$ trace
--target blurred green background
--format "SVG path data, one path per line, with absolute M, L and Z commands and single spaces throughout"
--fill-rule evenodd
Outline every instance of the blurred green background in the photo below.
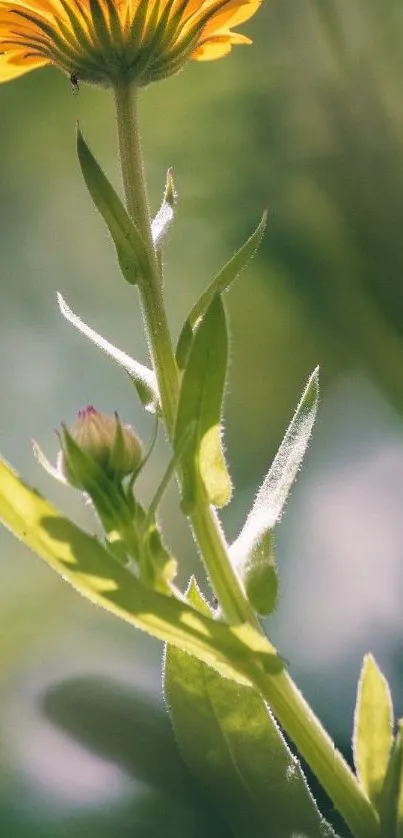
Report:
M 370 649 L 393 686 L 396 712 L 402 714 L 403 465 L 403 5 L 398 0 L 271 0 L 245 28 L 255 42 L 218 63 L 188 65 L 182 74 L 143 92 L 142 130 L 153 209 L 158 207 L 167 166 L 173 166 L 179 197 L 177 219 L 165 252 L 167 303 L 175 335 L 199 291 L 257 223 L 264 207 L 269 209 L 269 228 L 263 247 L 227 297 L 232 336 L 232 358 L 226 405 L 226 444 L 237 495 L 222 517 L 229 537 L 234 538 L 285 429 L 309 372 L 321 364 L 322 400 L 314 438 L 276 539 L 281 583 L 280 607 L 267 628 L 309 701 L 348 755 L 356 684 L 363 654 Z M 217 821 L 207 823 L 174 750 L 161 699 L 160 645 L 91 608 L 4 531 L 0 531 L 0 716 L 1 720 L 0 819 L 6 838 L 109 838 L 115 836 L 225 835 Z M 112 100 L 106 92 L 85 87 L 74 96 L 67 78 L 47 69 L 0 88 L 1 416 L 1 452 L 33 484 L 93 532 L 96 524 L 78 496 L 53 484 L 33 460 L 30 439 L 35 438 L 51 458 L 58 452 L 54 429 L 88 402 L 133 423 L 145 440 L 152 430 L 124 374 L 59 318 L 55 290 L 96 329 L 139 360 L 148 359 L 136 295 L 119 277 L 112 246 L 83 186 L 75 154 L 75 121 L 110 175 L 119 184 Z M 172 488 L 163 509 L 168 537 L 180 560 L 181 582 L 193 571 L 205 583 L 193 544 L 179 517 L 177 492 Z M 167 454 L 162 441 L 142 482 L 143 497 L 150 497 Z

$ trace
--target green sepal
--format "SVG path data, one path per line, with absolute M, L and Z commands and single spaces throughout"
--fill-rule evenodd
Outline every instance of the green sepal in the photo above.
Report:
M 252 604 L 258 613 L 265 615 L 270 614 L 277 602 L 278 582 L 273 550 L 272 530 L 280 518 L 290 491 L 300 468 L 311 434 L 317 411 L 319 394 L 319 372 L 317 367 L 309 380 L 290 424 L 267 475 L 264 480 L 240 534 L 230 548 L 231 560 L 236 567 Z
M 60 293 L 61 292 L 57 292 L 57 299 L 60 311 L 64 318 L 110 357 L 128 373 L 134 384 L 141 402 L 148 411 L 154 413 L 159 411 L 159 395 L 156 377 L 153 371 L 139 362 L 133 359 L 128 355 L 110 343 L 102 336 L 90 327 L 76 314 L 71 310 Z
M 249 683 L 248 669 L 251 655 L 256 663 L 269 673 L 275 674 L 283 670 L 284 664 L 269 641 L 247 624 L 232 626 L 205 617 L 184 602 L 173 597 L 167 597 L 142 585 L 129 570 L 112 560 L 109 554 L 94 537 L 87 534 L 66 518 L 37 492 L 27 486 L 5 462 L 0 460 L 0 520 L 19 539 L 39 556 L 68 583 L 88 600 L 130 624 L 179 647 L 238 682 Z
M 172 170 L 168 169 L 166 177 L 166 184 L 162 203 L 158 212 L 152 222 L 151 229 L 154 246 L 156 250 L 160 249 L 163 241 L 174 218 L 174 211 L 176 200 L 176 195 L 173 178 Z
M 115 434 L 109 460 L 109 464 L 111 471 L 117 473 L 121 472 L 124 467 L 126 458 L 126 449 L 124 439 L 122 423 L 117 413 L 115 411 L 116 427 Z M 137 473 L 141 462 L 141 450 L 140 452 L 138 460 L 134 469 L 132 468 L 132 464 L 129 465 L 130 470 L 130 474 Z
M 95 205 L 105 221 L 115 245 L 119 263 L 123 276 L 129 284 L 134 285 L 138 282 L 139 275 L 147 276 L 149 272 L 147 251 L 141 235 L 130 218 L 120 199 L 87 145 L 79 128 L 77 134 L 77 152 L 83 176 L 88 189 Z
M 182 504 L 184 512 L 189 513 L 193 508 L 200 489 L 200 479 L 209 500 L 214 506 L 223 507 L 231 498 L 231 483 L 227 470 L 221 444 L 221 415 L 228 357 L 228 339 L 225 312 L 221 298 L 218 293 L 211 302 L 198 326 L 193 339 L 186 368 L 182 378 L 174 436 L 174 449 L 177 451 L 191 426 L 196 426 L 182 459 Z
M 364 659 L 358 684 L 354 722 L 353 745 L 353 752 L 356 771 L 361 784 L 374 805 L 378 810 L 393 741 L 393 712 L 392 701 L 389 686 L 372 655 L 367 654 Z
M 110 475 L 105 472 L 95 460 L 84 452 L 77 444 L 67 429 L 63 427 L 60 440 L 66 465 L 64 471 L 68 481 L 75 487 L 88 494 L 91 499 L 108 536 L 118 533 L 132 521 L 132 514 L 126 501 L 124 490 L 119 483 L 112 480 Z
M 165 595 L 172 595 L 172 584 L 177 572 L 177 562 L 165 548 L 154 518 L 147 514 L 135 498 L 125 491 L 124 487 L 110 480 L 108 476 L 75 442 L 67 430 L 63 429 L 62 439 L 63 451 L 76 480 L 90 497 L 106 532 L 108 549 L 121 564 L 128 565 L 130 561 L 129 557 L 133 559 L 142 583 Z
M 197 786 L 216 810 L 234 838 L 289 838 L 303 835 L 312 838 L 335 838 L 335 833 L 322 818 L 310 793 L 298 761 L 289 749 L 267 705 L 253 688 L 232 683 L 199 661 L 168 644 L 165 657 L 164 674 L 164 693 L 176 739 L 183 758 L 195 778 Z M 211 610 L 198 589 L 196 582 L 191 580 L 186 598 L 204 617 L 212 614 Z
M 185 322 L 180 334 L 176 350 L 176 359 L 179 369 L 185 369 L 194 331 L 198 323 L 205 313 L 215 295 L 220 294 L 227 290 L 245 267 L 260 245 L 266 228 L 267 218 L 267 212 L 264 212 L 258 227 L 245 243 L 226 264 L 206 289 L 192 309 Z
M 379 802 L 380 828 L 380 833 L 383 838 L 403 838 L 403 741 L 402 737 L 403 731 L 403 720 L 399 720 L 397 724 L 398 729 L 390 752 L 387 769 Z

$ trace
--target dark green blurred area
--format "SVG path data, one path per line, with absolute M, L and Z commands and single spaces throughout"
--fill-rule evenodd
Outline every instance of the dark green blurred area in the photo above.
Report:
M 282 436 L 309 372 L 320 363 L 323 396 L 318 425 L 305 467 L 279 531 L 278 548 L 282 597 L 278 614 L 268 628 L 305 693 L 342 746 L 348 749 L 356 684 L 362 655 L 371 648 L 394 688 L 396 711 L 402 713 L 401 687 L 402 645 L 403 527 L 400 510 L 403 483 L 403 7 L 400 0 L 269 0 L 245 29 L 255 42 L 217 63 L 189 65 L 182 74 L 143 92 L 142 129 L 152 205 L 157 209 L 167 167 L 172 165 L 179 194 L 177 220 L 166 249 L 166 297 L 175 336 L 193 301 L 218 268 L 255 227 L 265 206 L 269 209 L 269 228 L 263 247 L 227 297 L 232 336 L 232 359 L 226 406 L 226 443 L 237 495 L 223 517 L 229 537 L 234 536 Z M 91 609 L 4 531 L 0 532 L 1 686 L 0 820 L 5 838 L 93 838 L 225 835 L 182 774 L 160 702 L 159 645 Z M 75 124 L 78 118 L 86 139 L 112 179 L 119 183 L 112 97 L 103 91 L 83 88 L 76 97 L 63 75 L 49 69 L 0 88 L 1 411 L 1 451 L 27 479 L 92 531 L 96 524 L 77 496 L 51 484 L 32 458 L 30 438 L 35 438 L 49 455 L 55 457 L 58 443 L 52 430 L 89 402 L 134 424 L 145 440 L 152 429 L 124 375 L 61 321 L 55 301 L 56 289 L 96 329 L 139 360 L 148 359 L 136 297 L 118 274 L 112 246 L 84 188 L 75 155 Z M 164 507 L 166 527 L 180 563 L 183 584 L 192 570 L 204 581 L 191 539 L 179 518 L 177 494 L 173 488 Z M 166 455 L 162 441 L 142 483 L 144 498 L 152 494 Z

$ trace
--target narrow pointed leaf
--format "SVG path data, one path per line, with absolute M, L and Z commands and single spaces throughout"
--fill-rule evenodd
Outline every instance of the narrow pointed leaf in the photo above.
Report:
M 329 838 L 335 834 L 321 817 L 309 790 L 297 759 L 291 753 L 268 707 L 255 691 L 250 688 L 231 683 L 194 658 L 168 645 L 165 661 L 164 691 L 175 735 L 181 752 L 199 787 L 211 802 L 224 822 L 229 825 L 234 838 L 288 838 L 305 835 L 311 838 Z M 193 582 L 188 599 L 205 615 L 211 612 Z
M 195 424 L 195 428 L 182 460 L 183 482 L 183 508 L 190 512 L 196 500 L 200 478 L 211 503 L 216 506 L 223 506 L 229 501 L 231 494 L 231 483 L 227 471 L 221 444 L 221 415 L 228 356 L 228 340 L 225 314 L 221 298 L 217 295 L 210 304 L 195 334 L 181 386 L 174 439 L 175 450 L 180 446 L 190 426 Z
M 144 242 L 139 232 L 126 211 L 120 199 L 87 145 L 79 129 L 77 139 L 77 152 L 83 176 L 88 189 L 95 205 L 105 221 L 115 245 L 119 262 L 124 278 L 131 284 L 137 284 L 139 274 L 148 275 L 148 257 Z
M 174 218 L 175 193 L 172 170 L 168 169 L 166 179 L 166 183 L 163 201 L 159 210 L 152 222 L 152 236 L 155 248 L 160 249 L 163 241 Z
M 247 683 L 247 662 L 251 654 L 269 672 L 273 674 L 282 671 L 283 663 L 270 643 L 248 625 L 229 626 L 200 614 L 183 601 L 162 595 L 142 585 L 128 570 L 117 563 L 95 538 L 87 534 L 66 518 L 37 492 L 24 484 L 13 470 L 4 462 L 0 460 L 0 521 L 26 545 L 46 561 L 48 565 L 76 590 L 91 602 L 121 619 L 161 640 L 165 640 L 200 658 L 210 666 L 219 668 L 227 676 Z
M 390 752 L 387 769 L 379 802 L 380 826 L 380 833 L 383 838 L 402 838 L 403 834 L 403 760 L 402 721 L 400 720 L 398 724 L 398 731 L 395 738 Z M 400 808 L 400 815 L 397 815 Z M 399 816 L 400 819 L 400 826 L 398 820 Z
M 215 295 L 220 294 L 227 290 L 232 283 L 239 275 L 258 248 L 265 232 L 268 214 L 264 212 L 261 220 L 255 231 L 245 243 L 226 264 L 206 289 L 192 309 L 185 322 L 178 341 L 176 353 L 176 358 L 179 368 L 183 369 L 186 364 L 194 330 L 208 308 Z
M 380 671 L 372 655 L 367 654 L 364 659 L 358 685 L 353 740 L 353 750 L 356 772 L 363 787 L 373 804 L 378 808 L 393 740 L 393 712 L 390 691 L 387 681 Z
M 273 544 L 271 532 L 281 516 L 284 506 L 302 463 L 303 458 L 308 445 L 317 411 L 319 391 L 318 367 L 310 378 L 289 427 L 266 477 L 257 495 L 254 503 L 240 534 L 230 549 L 231 557 L 242 579 L 251 602 L 260 614 L 269 614 L 276 604 L 278 582 L 273 552 Z
M 65 319 L 128 372 L 133 381 L 140 399 L 145 408 L 152 413 L 157 411 L 159 403 L 159 397 L 157 383 L 155 375 L 152 370 L 133 359 L 128 355 L 110 343 L 103 337 L 86 324 L 80 317 L 71 310 L 60 293 L 58 291 L 57 298 L 60 311 Z

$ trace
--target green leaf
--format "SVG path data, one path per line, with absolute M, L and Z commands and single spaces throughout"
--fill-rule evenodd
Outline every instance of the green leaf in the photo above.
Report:
M 168 168 L 166 179 L 165 191 L 162 204 L 151 225 L 153 242 L 156 250 L 160 249 L 163 241 L 174 218 L 175 196 L 175 191 L 173 179 L 172 170 Z
M 83 176 L 88 189 L 95 205 L 106 223 L 115 245 L 119 263 L 124 278 L 132 285 L 137 283 L 139 274 L 148 275 L 148 257 L 145 245 L 140 233 L 130 218 L 120 199 L 87 145 L 79 129 L 78 128 L 77 139 L 77 152 Z
M 269 641 L 248 625 L 229 626 L 201 615 L 184 601 L 163 595 L 143 586 L 127 569 L 116 563 L 95 538 L 84 532 L 67 519 L 38 493 L 24 484 L 12 469 L 0 459 L 0 519 L 11 532 L 38 555 L 70 585 L 87 599 L 117 617 L 161 640 L 167 641 L 198 657 L 210 666 L 216 667 L 227 676 L 248 684 L 247 669 L 251 654 L 259 665 L 272 675 L 281 672 L 284 664 Z
M 130 817 L 124 812 L 121 820 L 116 810 L 110 813 L 110 821 L 105 824 L 105 812 L 100 817 L 101 830 L 92 825 L 78 830 L 83 838 L 109 838 L 115 834 L 122 838 L 213 838 L 233 838 L 199 793 L 180 755 L 165 708 L 155 696 L 155 690 L 143 691 L 138 683 L 130 686 L 110 677 L 84 675 L 53 682 L 40 697 L 40 709 L 48 721 L 80 746 L 108 763 L 118 766 L 124 774 L 134 780 L 134 805 L 130 805 Z M 7 838 L 16 838 L 14 831 L 9 828 Z M 69 832 L 70 838 L 77 835 L 77 828 Z
M 258 248 L 265 232 L 267 220 L 267 212 L 264 212 L 261 220 L 255 231 L 245 243 L 226 264 L 206 289 L 193 307 L 184 324 L 177 344 L 176 357 L 177 363 L 180 369 L 185 368 L 194 330 L 208 308 L 212 300 L 216 294 L 222 294 L 238 276 L 245 267 Z
M 403 749 L 402 734 L 403 722 L 399 719 L 398 726 L 398 731 L 392 745 L 390 753 L 385 777 L 379 803 L 380 825 L 380 833 L 383 838 L 403 838 Z
M 227 471 L 221 444 L 221 413 L 226 374 L 228 354 L 228 342 L 226 321 L 224 309 L 220 296 L 216 295 L 211 302 L 200 323 L 194 337 L 185 371 L 182 379 L 174 437 L 174 447 L 176 451 L 181 444 L 189 428 L 195 424 L 195 428 L 182 460 L 183 482 L 183 509 L 188 512 L 192 509 L 196 499 L 200 476 L 209 500 L 214 506 L 223 506 L 229 501 L 231 494 L 231 483 Z
M 260 614 L 269 614 L 276 604 L 278 586 L 271 531 L 281 516 L 285 504 L 302 462 L 311 434 L 317 411 L 319 392 L 319 373 L 317 367 L 310 378 L 280 447 L 257 496 L 240 534 L 230 548 L 231 559 L 236 567 L 252 604 Z
M 108 762 L 112 762 L 136 781 L 170 795 L 175 799 L 202 812 L 203 801 L 197 796 L 194 784 L 178 750 L 166 710 L 156 697 L 154 689 L 143 692 L 139 684 L 129 686 L 107 676 L 80 675 L 52 683 L 41 696 L 41 710 L 49 721 L 80 745 Z M 131 833 L 132 838 L 151 838 L 148 831 L 137 833 L 134 828 Z
M 159 408 L 159 396 L 156 378 L 154 372 L 131 357 L 110 343 L 103 337 L 86 324 L 80 317 L 71 310 L 60 293 L 58 291 L 57 298 L 60 311 L 64 318 L 110 357 L 128 372 L 136 388 L 139 397 L 146 410 L 155 413 Z
M 308 788 L 298 760 L 291 753 L 268 707 L 253 689 L 230 682 L 196 659 L 168 645 L 165 661 L 164 682 L 165 696 L 178 746 L 199 787 L 215 807 L 224 821 L 229 824 L 234 838 L 290 838 L 294 835 L 305 835 L 311 838 L 329 838 L 335 834 L 321 817 Z M 194 583 L 190 587 L 189 599 L 204 615 L 210 612 Z
M 393 713 L 392 702 L 388 683 L 380 671 L 372 655 L 368 654 L 364 658 L 358 685 L 355 713 L 353 744 L 354 761 L 358 777 L 364 789 L 376 808 L 378 809 L 393 740 Z

